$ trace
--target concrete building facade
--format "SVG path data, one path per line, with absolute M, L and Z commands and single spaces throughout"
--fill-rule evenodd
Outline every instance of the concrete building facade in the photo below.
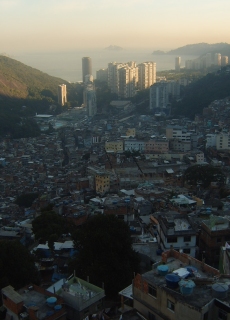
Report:
M 156 83 L 156 63 L 154 62 L 145 62 L 138 65 L 138 86 L 139 90 L 143 90 L 148 88 L 155 83 Z
M 220 133 L 216 135 L 216 149 L 219 150 L 230 150 L 230 135 L 227 133 Z
M 137 274 L 134 279 L 132 284 L 133 306 L 145 319 L 154 320 L 192 320 L 196 319 L 205 320 L 228 320 L 230 315 L 229 298 L 227 293 L 228 289 L 228 277 L 221 276 L 218 270 L 209 266 L 202 261 L 200 261 L 186 254 L 175 251 L 177 250 L 170 249 L 162 254 L 162 262 L 154 264 L 152 270 L 141 275 Z M 189 270 L 195 270 L 191 280 L 184 280 L 182 273 L 190 275 Z M 165 265 L 170 277 L 159 272 L 162 263 Z M 225 294 L 218 296 L 219 282 L 222 286 Z M 191 289 L 188 295 L 185 288 L 189 282 Z M 175 286 L 170 282 L 170 278 L 177 279 Z
M 168 87 L 168 83 L 166 82 L 161 82 L 153 84 L 150 88 L 150 110 L 157 111 L 162 111 L 167 108 L 169 101 Z
M 97 71 L 96 72 L 96 79 L 102 82 L 107 82 L 108 80 L 108 70 L 107 68 L 105 69 L 101 69 Z
M 180 72 L 181 64 L 181 57 L 176 57 L 175 60 L 175 70 L 176 72 Z

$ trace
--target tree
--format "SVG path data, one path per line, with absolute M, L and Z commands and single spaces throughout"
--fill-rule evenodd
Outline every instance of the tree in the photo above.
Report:
M 225 182 L 225 176 L 223 173 L 220 168 L 214 167 L 210 165 L 196 165 L 190 167 L 185 171 L 184 176 L 184 181 L 185 181 L 191 185 L 195 186 L 200 185 L 204 188 L 206 188 L 210 186 L 211 182 L 218 182 L 219 185 L 223 185 Z
M 38 198 L 38 193 L 25 193 L 27 194 L 23 194 L 17 197 L 17 200 L 16 198 L 15 203 L 19 205 L 20 206 L 26 207 L 30 207 L 35 199 Z
M 49 242 L 51 246 L 53 241 L 58 239 L 64 232 L 65 234 L 66 228 L 65 219 L 61 216 L 52 211 L 48 212 L 42 212 L 41 215 L 36 218 L 32 221 L 33 233 L 35 234 L 35 238 L 38 240 L 39 239 L 43 241 L 43 242 L 47 241 Z
M 74 236 L 75 245 L 78 252 L 76 258 L 69 263 L 69 268 L 70 272 L 76 271 L 77 275 L 85 280 L 89 276 L 92 283 L 101 287 L 104 282 L 106 295 L 112 297 L 116 296 L 120 290 L 131 283 L 133 276 L 133 272 L 139 272 L 139 258 L 137 253 L 132 249 L 132 245 L 129 228 L 125 222 L 120 220 L 112 215 L 106 216 L 98 215 L 91 218 L 82 228 L 77 230 Z
M 30 283 L 39 284 L 39 274 L 34 262 L 34 257 L 30 253 L 27 248 L 24 247 L 20 242 L 16 241 L 0 241 L 0 257 L 1 255 L 0 264 L 0 289 L 10 284 L 16 289 L 18 289 Z

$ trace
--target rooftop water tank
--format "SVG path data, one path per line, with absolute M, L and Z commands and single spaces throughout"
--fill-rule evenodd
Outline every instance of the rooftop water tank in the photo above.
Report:
M 60 305 L 56 305 L 55 307 L 54 305 L 54 310 L 58 311 L 62 309 L 62 306 Z
M 52 307 L 56 304 L 57 298 L 55 297 L 51 297 L 47 298 L 46 302 L 48 306 Z
M 183 280 L 179 281 L 180 291 L 183 295 L 188 295 L 192 294 L 193 290 L 194 286 L 195 288 L 195 283 L 191 280 L 187 280 L 181 279 Z
M 157 268 L 158 274 L 162 276 L 163 276 L 167 275 L 168 271 L 168 266 L 166 265 L 159 265 Z
M 167 274 L 165 277 L 167 286 L 170 288 L 177 288 L 178 286 L 178 282 L 180 281 L 180 277 L 176 274 Z
M 223 299 L 227 297 L 228 292 L 229 288 L 227 284 L 223 283 L 216 283 L 212 285 L 212 296 L 215 298 Z

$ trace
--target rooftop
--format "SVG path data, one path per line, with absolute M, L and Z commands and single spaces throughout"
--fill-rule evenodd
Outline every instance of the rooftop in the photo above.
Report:
M 213 293 L 212 285 L 216 283 L 217 284 L 223 284 L 230 285 L 230 276 L 222 276 L 217 269 L 211 267 L 203 262 L 202 262 L 183 253 L 180 253 L 172 249 L 162 254 L 162 259 L 168 267 L 168 272 L 178 274 L 181 279 L 186 278 L 189 274 L 190 278 L 195 284 L 193 291 L 190 295 L 184 295 L 180 292 L 180 288 L 170 288 L 167 286 L 165 276 L 161 276 L 158 272 L 157 268 L 162 262 L 155 263 L 152 270 L 143 274 L 142 277 L 149 283 L 158 287 L 166 291 L 177 299 L 184 301 L 193 306 L 197 308 L 200 308 L 204 306 L 208 303 L 214 298 Z M 226 305 L 230 306 L 230 293 L 228 292 L 225 297 L 221 298 L 221 299 Z M 192 270 L 191 274 L 186 268 L 190 268 Z

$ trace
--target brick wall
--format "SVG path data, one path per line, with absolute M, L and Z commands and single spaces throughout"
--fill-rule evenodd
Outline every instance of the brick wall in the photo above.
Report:
M 21 313 L 23 309 L 23 305 L 24 303 L 23 301 L 19 303 L 16 303 L 14 302 L 8 297 L 5 298 L 3 294 L 3 300 L 2 298 L 3 304 L 6 308 L 10 310 L 14 313 L 17 314 Z
M 147 294 L 148 294 L 148 283 L 144 280 L 140 274 L 137 274 L 134 279 L 134 287 L 138 288 L 138 289 Z
M 167 251 L 162 253 L 162 262 L 163 262 L 167 263 L 167 259 L 170 257 L 172 257 L 181 261 L 181 262 L 189 265 L 190 264 L 195 267 L 199 269 L 201 269 L 208 273 L 215 275 L 220 275 L 219 270 L 216 269 L 204 263 L 201 262 L 203 261 L 200 261 L 184 253 L 179 253 L 178 251 L 171 249 Z

